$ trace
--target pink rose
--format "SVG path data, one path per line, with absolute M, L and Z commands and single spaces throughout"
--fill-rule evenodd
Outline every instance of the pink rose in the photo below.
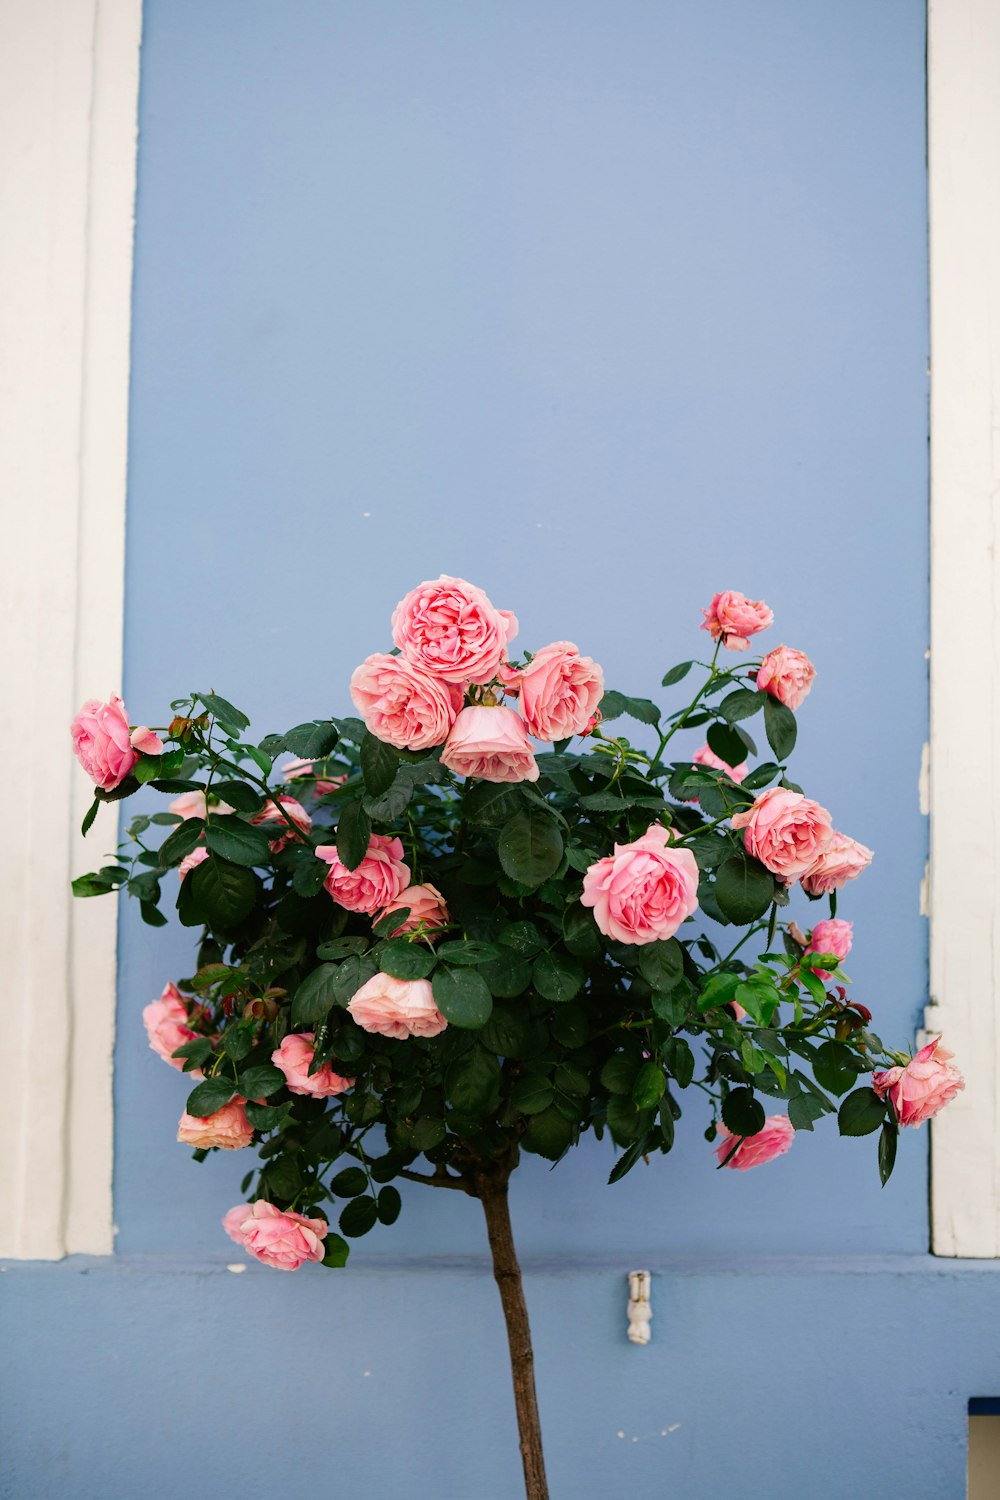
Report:
M 362 985 L 346 1007 L 355 1021 L 363 1030 L 400 1040 L 413 1036 L 432 1037 L 446 1029 L 447 1023 L 435 1004 L 431 983 L 427 979 L 401 980 L 380 972 Z
M 442 574 L 437 580 L 421 583 L 398 603 L 392 617 L 392 639 L 405 658 L 431 675 L 452 683 L 485 683 L 493 677 L 505 656 L 505 648 L 517 633 L 517 619 L 509 612 L 496 609 L 483 591 L 461 579 Z
M 279 826 L 286 831 L 279 837 L 270 841 L 271 853 L 279 853 L 298 836 L 288 830 L 288 817 L 301 832 L 310 832 L 312 825 L 312 820 L 309 814 L 299 801 L 290 795 L 282 794 L 276 800 L 268 799 L 260 810 L 249 819 L 250 823 L 255 826 Z M 278 803 L 284 810 L 284 815 L 279 808 Z
M 604 680 L 602 669 L 588 657 L 582 657 L 574 643 L 561 641 L 548 645 L 536 654 L 520 675 L 520 706 L 528 733 L 536 739 L 545 742 L 557 741 L 584 733 L 603 696 Z
M 721 1121 L 716 1124 L 718 1143 L 715 1150 L 720 1164 L 732 1169 L 744 1171 L 772 1160 L 788 1151 L 794 1138 L 794 1130 L 788 1117 L 784 1115 L 777 1115 L 769 1118 L 758 1134 L 742 1139 L 734 1150 L 733 1143 L 736 1138 Z
M 707 744 L 694 753 L 692 757 L 692 763 L 704 766 L 725 772 L 729 779 L 739 785 L 748 773 L 749 763 L 745 761 L 736 766 L 731 766 L 715 754 Z
M 200 845 L 190 852 L 180 863 L 178 867 L 178 877 L 182 881 L 190 871 L 208 858 L 208 850 L 204 845 Z
M 77 760 L 96 786 L 106 791 L 115 788 L 125 780 L 138 760 L 138 755 L 131 742 L 128 716 L 121 698 L 113 695 L 107 703 L 88 699 L 74 718 L 70 728 Z
M 378 917 L 378 921 L 394 911 L 409 910 L 409 916 L 389 935 L 395 937 L 422 929 L 426 933 L 432 933 L 448 927 L 450 917 L 444 898 L 434 885 L 426 883 L 406 887 L 396 899 L 388 904 Z
M 672 937 L 683 923 L 697 908 L 698 867 L 693 853 L 687 849 L 670 847 L 670 833 L 656 823 L 638 841 L 614 846 L 614 853 L 593 863 L 584 876 L 581 904 L 592 908 L 598 928 L 607 936 L 625 944 L 645 944 Z
M 315 856 L 331 865 L 324 884 L 332 899 L 347 910 L 372 914 L 392 902 L 409 883 L 410 869 L 403 861 L 403 846 L 400 839 L 374 833 L 370 839 L 366 856 L 353 872 L 343 864 L 334 845 L 317 847 Z
M 294 1271 L 305 1263 L 322 1261 L 325 1253 L 323 1241 L 328 1232 L 328 1224 L 322 1217 L 310 1218 L 291 1211 L 283 1211 L 262 1199 L 247 1208 L 247 1216 L 238 1230 L 244 1249 L 264 1264 L 283 1271 Z
M 321 1098 L 340 1094 L 353 1087 L 356 1079 L 342 1077 L 334 1072 L 329 1062 L 325 1063 L 311 1075 L 309 1070 L 314 1058 L 314 1032 L 286 1035 L 278 1049 L 272 1053 L 271 1061 L 285 1076 L 289 1091 L 296 1094 Z
M 317 796 L 327 795 L 346 782 L 347 774 L 327 779 L 317 777 L 314 760 L 295 759 L 286 763 L 281 772 L 282 779 L 286 782 L 297 780 L 310 780 L 313 784 L 312 788 Z
M 827 919 L 815 924 L 805 949 L 806 953 L 832 954 L 843 961 L 850 953 L 853 939 L 851 922 L 837 919 Z
M 168 804 L 168 810 L 184 820 L 196 818 L 205 819 L 207 815 L 206 808 L 206 793 L 202 791 L 190 791 L 180 795 Z M 212 801 L 211 812 L 221 815 L 231 814 L 235 810 L 230 806 L 220 801 Z
M 809 896 L 821 896 L 841 887 L 848 881 L 860 875 L 873 859 L 873 851 L 847 836 L 835 831 L 827 845 L 802 875 L 802 886 Z
M 164 748 L 163 743 L 153 731 L 144 726 L 138 726 L 131 731 L 130 742 L 134 749 L 146 755 L 162 755 Z
M 756 686 L 759 691 L 766 691 L 791 710 L 797 709 L 810 691 L 815 675 L 815 669 L 809 658 L 802 652 L 780 644 L 764 657 L 757 674 Z
M 539 772 L 523 721 L 513 710 L 504 706 L 471 705 L 463 709 L 457 718 L 441 754 L 441 763 L 456 774 L 494 782 L 536 781 Z
M 148 1034 L 150 1048 L 172 1067 L 183 1071 L 184 1059 L 172 1056 L 177 1047 L 197 1039 L 197 1034 L 188 1024 L 189 1012 L 178 989 L 172 982 L 165 986 L 159 999 L 148 1004 L 142 1011 L 142 1018 Z M 201 1079 L 204 1075 L 201 1070 L 191 1070 L 189 1076 Z
M 200 1118 L 192 1116 L 186 1111 L 181 1115 L 177 1137 L 178 1141 L 199 1149 L 219 1148 L 226 1150 L 243 1149 L 251 1144 L 253 1131 L 245 1112 L 245 1100 L 237 1095 L 226 1104 L 211 1114 Z
M 229 1210 L 221 1221 L 226 1234 L 243 1249 L 245 1246 L 245 1239 L 242 1231 L 245 1223 L 252 1218 L 252 1205 L 246 1204 L 239 1204 Z
M 427 750 L 444 743 L 462 705 L 463 697 L 460 687 L 432 676 L 404 656 L 373 654 L 354 670 L 350 683 L 351 697 L 368 730 L 380 740 L 398 749 Z
M 938 1037 L 925 1046 L 905 1065 L 873 1073 L 872 1087 L 880 1099 L 890 1098 L 900 1126 L 918 1126 L 938 1113 L 966 1086 L 962 1074 L 950 1061 L 954 1054 L 943 1046 Z
M 773 622 L 773 612 L 761 601 L 750 601 L 741 592 L 725 591 L 714 595 L 709 609 L 701 611 L 705 617 L 701 628 L 709 632 L 713 640 L 721 640 L 727 650 L 745 651 L 749 644 L 749 637 L 771 626 Z
M 829 813 L 817 803 L 798 793 L 779 787 L 772 787 L 760 795 L 749 810 L 733 815 L 731 822 L 733 829 L 743 829 L 746 851 L 787 884 L 812 866 L 828 845 L 832 836 L 832 827 Z

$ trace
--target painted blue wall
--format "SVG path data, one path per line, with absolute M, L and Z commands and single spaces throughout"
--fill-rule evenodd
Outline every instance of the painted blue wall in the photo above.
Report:
M 128 531 L 126 698 L 135 719 L 155 722 L 169 697 L 211 684 L 245 707 L 262 732 L 347 706 L 346 679 L 361 656 L 387 646 L 390 607 L 412 583 L 445 570 L 474 579 L 519 616 L 526 646 L 568 636 L 604 663 L 610 686 L 651 693 L 667 665 L 697 650 L 699 609 L 722 586 L 768 599 L 779 620 L 773 638 L 808 649 L 820 675 L 802 715 L 797 776 L 878 858 L 840 907 L 858 923 L 850 970 L 886 1037 L 910 1038 L 926 996 L 926 934 L 918 899 L 927 841 L 916 788 L 926 717 L 927 590 L 924 23 L 921 0 L 627 0 L 284 0 L 147 0 L 141 106 Z M 675 1153 L 607 1190 L 608 1148 L 592 1143 L 557 1168 L 529 1161 L 515 1190 L 516 1229 L 528 1264 L 556 1496 L 680 1495 L 840 1496 L 901 1479 L 911 1497 L 961 1494 L 965 1397 L 1000 1385 L 984 1336 L 995 1299 L 991 1275 L 927 1261 L 926 1132 L 909 1140 L 891 1187 L 879 1190 L 870 1141 L 839 1142 L 829 1124 L 765 1172 L 715 1174 L 695 1099 Z M 138 1012 L 170 976 L 190 970 L 188 935 L 145 928 L 126 910 L 120 951 L 115 1264 L 13 1271 L 25 1320 L 56 1317 L 89 1385 L 59 1447 L 22 1413 L 32 1380 L 13 1392 L 16 1495 L 128 1493 L 141 1455 L 144 1495 L 171 1500 L 183 1490 L 164 1458 L 214 1395 L 216 1360 L 228 1392 L 201 1459 L 228 1493 L 311 1495 L 318 1473 L 383 1500 L 503 1500 L 516 1493 L 516 1467 L 493 1287 L 481 1277 L 484 1238 L 475 1203 L 412 1189 L 397 1227 L 364 1240 L 344 1274 L 228 1278 L 218 1218 L 238 1198 L 239 1160 L 193 1165 L 173 1138 L 185 1088 L 147 1049 Z M 898 1330 L 928 1306 L 931 1330 L 958 1320 L 962 1337 L 936 1365 L 928 1330 L 899 1382 L 876 1371 L 877 1329 Z M 638 1263 L 659 1268 L 654 1346 L 641 1352 L 623 1342 L 623 1273 Z M 236 1431 L 258 1388 L 287 1443 L 241 1450 Z M 97 1444 L 90 1417 L 109 1406 L 119 1412 L 113 1446 Z M 842 1392 L 871 1433 L 844 1443 Z M 168 1398 L 190 1360 L 200 1372 L 189 1395 Z M 35 1349 L 37 1382 L 59 1356 L 56 1343 Z M 307 1393 L 290 1327 L 307 1338 Z M 789 1455 L 764 1475 L 758 1454 Z

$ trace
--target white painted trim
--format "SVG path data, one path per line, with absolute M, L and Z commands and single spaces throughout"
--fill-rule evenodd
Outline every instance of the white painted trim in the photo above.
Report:
M 928 12 L 931 350 L 931 615 L 931 998 L 926 1027 L 943 1033 L 967 1079 L 966 1090 L 932 1125 L 932 1248 L 937 1254 L 988 1257 L 1000 1255 L 1000 689 L 1000 172 L 1000 4 L 995 0 L 930 0 Z
M 0 1016 L 4 1085 L 0 1093 L 0 1255 L 51 1259 L 71 1252 L 106 1253 L 112 1249 L 112 1053 L 114 1033 L 116 912 L 113 898 L 74 902 L 68 891 L 69 876 L 94 865 L 117 841 L 115 809 L 103 809 L 84 846 L 78 829 L 91 792 L 69 751 L 68 722 L 83 698 L 121 689 L 128 375 L 141 0 L 12 0 L 0 8 L 0 488 L 4 503 L 0 724 L 7 804 L 0 878 L 0 936 L 5 983 Z

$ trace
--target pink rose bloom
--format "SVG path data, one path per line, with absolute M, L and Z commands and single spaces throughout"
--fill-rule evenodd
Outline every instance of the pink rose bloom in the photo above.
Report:
M 604 694 L 603 670 L 588 657 L 582 657 L 574 643 L 562 641 L 548 645 L 536 654 L 520 675 L 520 706 L 528 733 L 536 739 L 545 742 L 558 741 L 584 733 Z
M 74 752 L 80 764 L 96 786 L 106 791 L 113 789 L 126 779 L 139 757 L 131 742 L 128 716 L 121 698 L 113 695 L 107 703 L 88 699 L 74 718 L 71 725 Z
M 355 1079 L 343 1077 L 335 1073 L 329 1063 L 325 1063 L 315 1072 L 310 1075 L 309 1071 L 314 1055 L 314 1032 L 285 1035 L 279 1048 L 272 1053 L 271 1061 L 285 1076 L 288 1089 L 292 1093 L 320 1098 L 341 1094 L 354 1086 Z
M 851 921 L 835 919 L 827 919 L 815 924 L 805 949 L 806 953 L 832 954 L 843 960 L 851 951 L 853 939 L 853 930 Z
M 701 611 L 705 617 L 701 628 L 709 632 L 713 640 L 721 640 L 727 650 L 745 651 L 749 644 L 749 637 L 771 626 L 773 622 L 773 612 L 761 601 L 750 601 L 742 593 L 735 591 L 724 591 L 714 595 L 709 609 Z
M 766 691 L 791 710 L 797 709 L 810 691 L 815 675 L 815 669 L 809 658 L 802 652 L 780 644 L 765 656 L 757 673 L 756 686 L 759 691 Z
M 278 838 L 271 840 L 270 847 L 272 853 L 279 853 L 297 836 L 288 830 L 288 820 L 279 809 L 278 802 L 300 831 L 309 832 L 312 826 L 312 820 L 309 814 L 299 801 L 290 795 L 281 794 L 276 801 L 272 799 L 267 800 L 261 810 L 252 816 L 249 821 L 254 826 L 279 826 L 286 831 Z
M 698 866 L 691 850 L 670 848 L 670 833 L 656 823 L 642 837 L 631 843 L 614 846 L 614 853 L 592 864 L 584 876 L 581 904 L 592 908 L 598 928 L 607 936 L 625 944 L 645 944 L 672 937 L 683 923 L 697 908 Z
M 463 709 L 457 718 L 441 754 L 441 763 L 458 775 L 473 777 L 492 782 L 537 781 L 539 772 L 523 721 L 512 709 L 504 706 L 471 705 Z
M 432 1037 L 446 1029 L 447 1023 L 435 1004 L 431 983 L 427 979 L 403 980 L 380 972 L 365 983 L 354 995 L 347 1008 L 355 1022 L 364 1030 L 400 1040 L 413 1036 Z
M 736 784 L 741 784 L 749 769 L 748 762 L 745 761 L 736 766 L 731 766 L 713 752 L 707 743 L 692 755 L 692 763 L 715 769 L 724 772 Z
M 219 1148 L 225 1150 L 243 1149 L 251 1144 L 253 1131 L 245 1112 L 245 1100 L 237 1095 L 225 1105 L 208 1116 L 197 1118 L 185 1111 L 180 1118 L 177 1137 L 178 1141 L 199 1149 Z
M 180 863 L 178 867 L 178 877 L 182 881 L 191 870 L 208 858 L 208 850 L 203 844 L 190 852 Z
M 346 782 L 347 774 L 329 779 L 318 777 L 315 770 L 315 762 L 298 758 L 288 762 L 281 770 L 282 779 L 286 782 L 307 779 L 313 782 L 313 790 L 317 796 L 327 795 Z
M 966 1086 L 963 1076 L 950 1060 L 954 1054 L 943 1046 L 938 1037 L 925 1046 L 905 1065 L 873 1073 L 872 1087 L 880 1099 L 890 1098 L 900 1126 L 918 1126 L 938 1113 Z
M 144 726 L 138 726 L 131 731 L 130 742 L 134 749 L 146 755 L 162 755 L 164 748 L 163 743 L 153 731 Z
M 398 897 L 379 913 L 379 921 L 392 912 L 409 909 L 409 916 L 389 935 L 395 937 L 417 931 L 421 926 L 427 934 L 441 930 L 449 925 L 450 917 L 443 895 L 431 883 L 407 886 Z
M 148 1004 L 142 1011 L 142 1017 L 149 1039 L 149 1046 L 160 1057 L 174 1068 L 183 1071 L 184 1059 L 172 1056 L 176 1048 L 197 1038 L 197 1033 L 188 1025 L 189 1015 L 188 1010 L 178 989 L 172 982 L 165 986 L 159 999 Z M 189 1077 L 203 1078 L 201 1070 L 191 1070 Z
M 368 730 L 380 740 L 398 749 L 427 750 L 444 743 L 462 705 L 463 697 L 460 687 L 432 676 L 405 656 L 373 654 L 354 670 L 350 683 L 351 697 Z
M 245 1223 L 252 1218 L 252 1205 L 246 1204 L 241 1204 L 235 1206 L 228 1211 L 222 1220 L 222 1226 L 229 1237 L 242 1248 L 245 1248 L 245 1239 L 242 1231 Z
M 871 862 L 874 856 L 873 851 L 847 836 L 835 831 L 827 845 L 802 875 L 802 886 L 808 895 L 821 896 L 841 887 L 848 881 L 858 877 Z
M 323 1241 L 328 1232 L 327 1221 L 320 1217 L 313 1219 L 291 1211 L 282 1211 L 270 1203 L 259 1200 L 247 1208 L 247 1215 L 239 1229 L 244 1249 L 263 1264 L 284 1271 L 294 1271 L 307 1262 L 320 1262 L 325 1254 Z
M 794 1138 L 794 1130 L 788 1117 L 784 1115 L 777 1115 L 769 1118 L 759 1133 L 745 1138 L 733 1149 L 734 1136 L 721 1121 L 716 1124 L 718 1143 L 714 1148 L 720 1164 L 732 1169 L 744 1171 L 772 1160 L 788 1151 Z
M 746 851 L 787 884 L 811 867 L 827 847 L 832 836 L 831 818 L 826 809 L 803 795 L 780 787 L 773 787 L 761 794 L 749 809 L 732 817 L 731 824 L 734 829 L 743 829 Z
M 483 591 L 463 580 L 442 574 L 437 580 L 421 583 L 398 603 L 392 617 L 393 642 L 410 662 L 435 677 L 454 683 L 485 683 L 492 679 L 505 657 L 505 648 L 517 633 L 517 619 L 509 612 L 496 609 Z
M 168 804 L 168 810 L 186 820 L 194 818 L 205 819 L 207 815 L 206 808 L 206 793 L 202 791 L 190 791 L 180 795 Z M 220 815 L 233 814 L 234 808 L 220 801 L 212 801 L 211 811 Z
M 334 845 L 317 847 L 315 856 L 331 865 L 324 884 L 333 900 L 349 911 L 373 914 L 393 901 L 409 883 L 410 869 L 403 861 L 403 846 L 400 839 L 374 833 L 370 839 L 367 852 L 360 865 L 352 872 L 343 864 Z

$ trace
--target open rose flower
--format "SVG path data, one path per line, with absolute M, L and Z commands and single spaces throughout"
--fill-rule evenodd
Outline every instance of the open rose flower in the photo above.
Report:
M 827 847 L 832 836 L 832 825 L 828 810 L 803 795 L 780 787 L 771 787 L 756 799 L 751 808 L 732 817 L 732 828 L 744 830 L 744 841 L 747 852 L 785 883 L 792 881 L 813 865 Z
M 196 867 L 209 857 L 209 851 L 204 845 L 200 845 L 183 858 L 178 867 L 178 876 L 181 881 Z
M 329 895 L 346 910 L 372 914 L 392 902 L 409 883 L 410 869 L 403 861 L 403 846 L 400 839 L 373 833 L 364 858 L 356 869 L 348 870 L 341 860 L 335 845 L 319 846 L 315 851 L 316 857 L 331 865 L 324 884 Z
M 654 823 L 643 837 L 630 843 L 614 846 L 614 853 L 595 862 L 585 873 L 580 904 L 592 908 L 599 930 L 611 939 L 628 944 L 644 944 L 672 937 L 683 923 L 697 908 L 698 866 L 691 850 L 671 848 L 669 831 Z
M 401 980 L 380 972 L 365 983 L 354 995 L 347 1007 L 355 1022 L 364 1030 L 400 1040 L 410 1037 L 432 1037 L 443 1031 L 448 1024 L 434 1001 L 432 986 L 427 979 Z
M 403 655 L 373 654 L 354 670 L 350 683 L 351 697 L 368 730 L 380 740 L 398 749 L 421 751 L 436 747 L 445 741 L 462 705 L 463 697 L 460 687 L 432 676 Z
M 828 919 L 815 924 L 804 952 L 813 953 L 832 954 L 841 960 L 845 959 L 851 951 L 853 936 L 852 922 L 836 919 Z
M 938 1113 L 966 1086 L 960 1071 L 950 1061 L 954 1054 L 943 1046 L 939 1038 L 935 1038 L 916 1053 L 908 1064 L 873 1073 L 872 1087 L 880 1099 L 890 1098 L 900 1126 L 918 1126 Z
M 289 1091 L 295 1094 L 320 1098 L 334 1096 L 345 1092 L 354 1085 L 356 1079 L 343 1077 L 335 1073 L 330 1063 L 325 1063 L 313 1073 L 309 1072 L 314 1056 L 314 1032 L 305 1032 L 285 1035 L 278 1049 L 272 1052 L 271 1062 L 284 1074 Z
M 492 782 L 536 781 L 539 772 L 523 721 L 513 710 L 504 706 L 473 705 L 464 708 L 457 718 L 441 754 L 441 763 L 458 775 L 473 777 Z
M 83 769 L 98 788 L 108 791 L 120 785 L 131 772 L 139 757 L 131 741 L 129 719 L 122 699 L 114 694 L 107 703 L 95 699 L 86 701 L 72 721 L 71 728 L 74 752 Z
M 432 933 L 447 927 L 451 919 L 443 896 L 431 883 L 407 886 L 398 897 L 387 905 L 378 915 L 378 921 L 395 911 L 409 910 L 409 914 L 399 926 L 391 932 L 390 936 L 395 937 L 414 932 L 422 928 L 425 933 Z
M 284 1271 L 295 1271 L 305 1263 L 322 1261 L 325 1252 L 323 1242 L 328 1232 L 328 1222 L 321 1217 L 311 1218 L 289 1210 L 281 1210 L 266 1201 L 259 1200 L 246 1208 L 246 1216 L 234 1234 L 227 1224 L 235 1210 L 231 1210 L 223 1221 L 228 1233 L 252 1256 L 267 1266 Z
M 278 837 L 270 841 L 271 853 L 279 853 L 298 836 L 289 829 L 288 817 L 301 832 L 310 832 L 312 825 L 312 820 L 308 812 L 297 799 L 289 795 L 281 794 L 276 800 L 268 799 L 260 810 L 249 819 L 250 823 L 256 826 L 279 827 L 285 831 Z
M 282 780 L 286 782 L 301 781 L 309 781 L 317 797 L 327 795 L 346 782 L 347 778 L 346 774 L 331 778 L 325 778 L 317 775 L 315 761 L 296 758 L 285 764 L 281 771 Z
M 150 1048 L 171 1066 L 179 1070 L 184 1069 L 184 1059 L 172 1056 L 177 1047 L 197 1039 L 198 1034 L 189 1025 L 189 1011 L 179 991 L 172 982 L 165 986 L 159 999 L 150 1003 L 143 1009 L 142 1018 L 148 1034 Z M 201 1070 L 191 1070 L 188 1076 L 199 1079 L 203 1077 Z
M 786 1115 L 776 1115 L 769 1118 L 761 1130 L 755 1135 L 744 1138 L 734 1147 L 735 1137 L 721 1121 L 716 1124 L 717 1144 L 714 1148 L 720 1164 L 735 1170 L 743 1171 L 770 1161 L 787 1152 L 792 1143 L 795 1131 Z
M 198 1149 L 218 1148 L 225 1150 L 243 1149 L 252 1143 L 253 1128 L 248 1121 L 245 1110 L 245 1100 L 236 1095 L 232 1100 L 208 1116 L 195 1118 L 186 1111 L 182 1114 L 178 1127 L 177 1140 Z
M 705 617 L 701 628 L 709 632 L 713 640 L 720 640 L 727 650 L 745 651 L 749 644 L 749 637 L 770 627 L 773 622 L 773 613 L 763 601 L 750 601 L 742 593 L 735 591 L 723 591 L 714 595 L 709 609 L 701 611 Z
M 505 648 L 517 633 L 517 619 L 508 611 L 497 610 L 481 589 L 459 578 L 442 575 L 436 580 L 421 583 L 400 601 L 392 616 L 393 642 L 408 660 L 434 677 L 453 683 L 485 683 L 492 679 L 505 656 Z
M 780 644 L 765 656 L 757 673 L 756 686 L 759 691 L 765 691 L 791 710 L 797 709 L 808 695 L 815 676 L 815 669 L 809 658 L 801 651 Z
M 827 845 L 802 875 L 801 883 L 807 894 L 814 897 L 825 895 L 860 875 L 871 862 L 874 856 L 873 851 L 848 836 L 835 831 Z
M 561 641 L 547 646 L 537 653 L 519 676 L 520 706 L 528 733 L 536 739 L 545 742 L 559 741 L 585 732 L 604 694 L 603 670 L 589 658 L 581 655 L 573 643 Z

